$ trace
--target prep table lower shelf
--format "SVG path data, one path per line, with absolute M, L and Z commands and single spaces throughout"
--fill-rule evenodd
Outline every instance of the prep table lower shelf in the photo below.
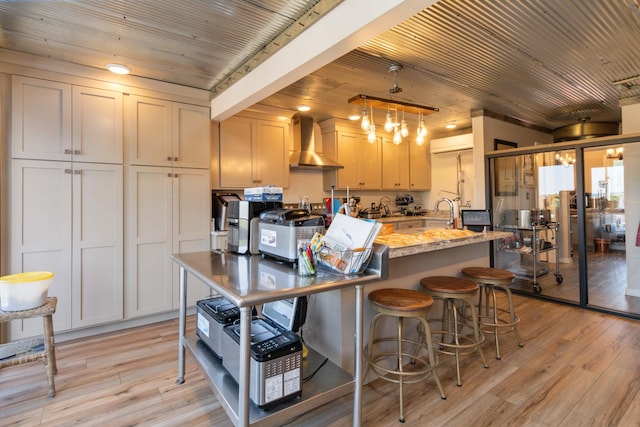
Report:
M 354 377 L 330 361 L 327 361 L 310 380 L 303 382 L 301 397 L 288 400 L 270 407 L 266 410 L 250 402 L 249 414 L 250 424 L 257 426 L 267 426 L 280 425 L 310 410 L 354 391 Z M 197 336 L 185 336 L 183 345 L 192 353 L 199 364 L 221 404 L 234 425 L 238 425 L 238 396 L 239 386 L 223 366 L 221 361 L 214 354 Z M 308 355 L 303 361 L 302 375 L 303 379 L 312 374 L 324 362 L 325 357 L 309 347 Z

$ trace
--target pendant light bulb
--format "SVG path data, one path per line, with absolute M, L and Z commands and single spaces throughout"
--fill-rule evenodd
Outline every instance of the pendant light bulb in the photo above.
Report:
M 420 124 L 419 131 L 423 137 L 427 136 L 428 131 L 426 126 L 424 122 L 424 119 L 421 119 Z
M 402 141 L 402 138 L 399 130 L 396 128 L 395 132 L 394 130 L 393 142 L 395 145 L 399 145 Z
M 370 127 L 370 123 L 366 107 L 363 107 L 362 113 L 361 128 L 366 131 L 368 131 Z
M 400 133 L 402 137 L 407 137 L 409 133 L 408 127 L 406 121 L 404 120 L 402 120 L 400 127 Z
M 416 137 L 416 143 L 418 146 L 422 146 L 424 143 L 424 138 L 419 132 Z
M 372 123 L 369 128 L 367 139 L 370 144 L 372 144 L 376 142 L 375 124 Z
M 392 131 L 394 127 L 394 123 L 391 115 L 389 106 L 388 105 L 388 110 L 386 116 L 385 125 L 384 123 L 384 128 L 386 132 L 390 132 Z

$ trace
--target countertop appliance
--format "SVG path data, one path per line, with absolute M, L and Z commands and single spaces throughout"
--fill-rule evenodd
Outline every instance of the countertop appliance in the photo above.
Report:
M 270 405 L 286 399 L 300 396 L 302 391 L 302 343 L 299 337 L 290 329 L 297 328 L 303 323 L 306 315 L 306 297 L 299 297 L 264 304 L 262 308 L 262 318 L 257 317 L 251 320 L 250 365 L 250 398 L 256 404 L 262 407 Z M 239 381 L 239 359 L 240 325 L 236 323 L 224 327 L 223 342 L 223 366 L 235 380 Z
M 242 200 L 236 193 L 216 190 L 212 190 L 212 217 L 214 221 L 215 231 L 226 231 L 228 227 L 228 203 L 233 200 L 237 201 Z
M 220 358 L 222 357 L 222 336 L 224 326 L 231 324 L 239 320 L 239 309 L 234 305 L 224 298 L 219 296 L 203 300 L 197 301 L 196 306 L 196 333 L 201 340 Z
M 258 245 L 257 241 L 259 216 L 262 211 L 275 209 L 283 207 L 281 202 L 237 201 L 233 200 L 228 203 L 228 234 L 227 247 L 229 251 L 244 254 L 248 253 L 257 254 L 259 253 Z
M 258 248 L 261 253 L 286 262 L 296 263 L 298 254 L 297 251 L 297 243 L 298 239 L 311 239 L 316 232 L 320 233 L 324 233 L 324 217 L 316 215 L 310 215 L 308 211 L 304 209 L 274 209 L 261 212 L 258 226 L 259 232 L 259 237 Z

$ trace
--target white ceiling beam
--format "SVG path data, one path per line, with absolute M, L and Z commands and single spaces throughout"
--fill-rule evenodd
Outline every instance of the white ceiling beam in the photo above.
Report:
M 434 4 L 438 0 L 345 0 L 317 22 L 216 97 L 211 100 L 211 119 L 218 121 L 223 120 L 249 107 L 356 48 L 371 39 Z

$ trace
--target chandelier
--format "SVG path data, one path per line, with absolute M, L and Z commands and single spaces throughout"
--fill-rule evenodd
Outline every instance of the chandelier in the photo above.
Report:
M 348 103 L 363 106 L 361 118 L 361 128 L 367 132 L 367 138 L 370 143 L 374 143 L 377 137 L 375 125 L 373 119 L 373 108 L 387 110 L 384 125 L 384 130 L 389 133 L 393 134 L 392 142 L 397 145 L 402 143 L 403 138 L 406 138 L 410 133 L 408 125 L 405 119 L 405 112 L 411 114 L 416 114 L 418 118 L 416 126 L 415 140 L 418 145 L 423 145 L 428 131 L 424 121 L 424 116 L 432 113 L 439 112 L 438 108 L 401 101 L 360 94 L 348 99 Z M 403 68 L 400 64 L 393 64 L 389 67 L 389 71 L 394 73 L 394 85 L 389 91 L 390 95 L 402 92 L 402 88 L 398 87 L 397 72 Z

